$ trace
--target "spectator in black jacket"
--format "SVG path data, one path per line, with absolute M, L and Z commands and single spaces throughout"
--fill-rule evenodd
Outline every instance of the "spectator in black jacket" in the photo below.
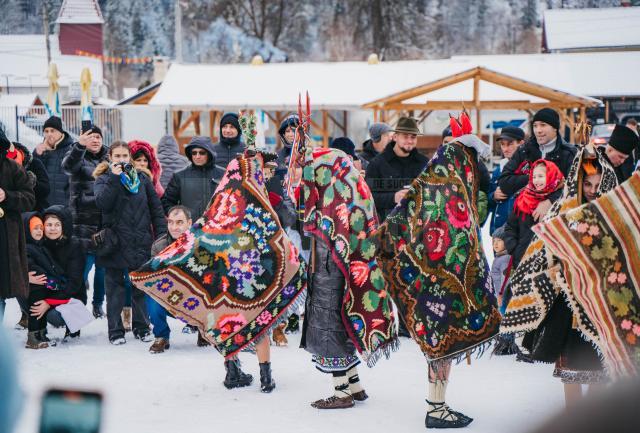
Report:
M 34 210 L 41 212 L 48 207 L 48 197 L 50 190 L 49 179 L 48 174 L 44 165 L 39 159 L 35 159 L 32 154 L 25 146 L 18 142 L 13 142 L 13 148 L 7 153 L 7 157 L 16 161 L 24 168 L 31 181 L 34 191 L 36 202 Z
M 498 180 L 498 185 L 504 194 L 508 197 L 514 196 L 528 184 L 531 164 L 539 159 L 543 159 L 553 162 L 566 178 L 577 150 L 572 144 L 564 143 L 558 131 L 560 127 L 560 120 L 557 112 L 549 108 L 543 108 L 536 113 L 533 118 L 532 130 L 533 134 L 525 144 L 519 147 L 510 160 L 505 166 Z M 532 215 L 533 219 L 537 221 L 547 213 L 552 203 L 561 197 L 563 190 L 558 190 L 540 203 Z
M 384 220 L 386 216 L 404 197 L 407 192 L 407 188 L 422 171 L 429 160 L 416 149 L 417 136 L 421 135 L 416 120 L 412 118 L 400 117 L 395 130 L 395 140 L 388 143 L 384 151 L 373 159 L 367 168 L 365 178 L 371 190 L 380 220 Z
M 632 158 L 633 151 L 640 147 L 640 140 L 635 132 L 627 126 L 616 125 L 609 140 L 609 143 L 605 146 L 604 155 L 614 168 L 619 184 L 624 182 L 632 175 L 634 167 L 632 161 L 628 161 Z
M 238 155 L 243 153 L 245 149 L 245 145 L 241 140 L 242 132 L 238 115 L 234 113 L 227 113 L 222 116 L 220 123 L 220 141 L 212 147 L 215 155 L 215 163 L 219 168 L 218 172 L 220 173 L 215 179 L 221 178 L 225 171 L 230 161 Z
M 108 161 L 108 150 L 103 144 L 102 130 L 94 125 L 92 129 L 82 134 L 62 161 L 63 168 L 70 177 L 70 200 L 69 204 L 73 219 L 73 233 L 80 243 L 87 259 L 84 271 L 84 279 L 86 280 L 91 269 L 95 265 L 96 257 L 91 245 L 91 237 L 100 229 L 101 217 L 101 211 L 97 208 L 94 193 L 94 180 L 93 173 L 97 166 L 104 161 Z M 93 315 L 97 318 L 103 317 L 104 313 L 102 307 L 105 295 L 104 280 L 104 268 L 95 266 L 93 289 Z
M 362 150 L 357 154 L 358 158 L 365 161 L 367 165 L 379 154 L 385 149 L 387 145 L 392 139 L 393 133 L 391 127 L 384 123 L 374 123 L 369 128 L 369 132 L 370 138 L 364 142 Z
M 183 205 L 190 209 L 194 219 L 197 220 L 204 212 L 218 184 L 216 180 L 216 169 L 215 165 L 216 159 L 212 143 L 209 137 L 193 137 L 184 150 L 192 164 L 174 174 L 169 183 L 162 198 L 162 204 L 165 212 L 177 205 Z
M 72 234 L 71 214 L 64 206 L 54 205 L 45 210 L 43 219 L 44 225 L 44 236 L 40 242 L 37 238 L 37 231 L 31 230 L 37 224 L 32 224 L 33 215 L 25 222 L 28 242 L 29 278 L 30 282 L 29 303 L 30 308 L 29 327 L 29 335 L 26 347 L 36 349 L 47 347 L 51 342 L 46 336 L 46 327 L 47 321 L 57 327 L 66 326 L 70 315 L 86 324 L 89 313 L 82 304 L 86 304 L 86 288 L 83 276 L 84 256 L 78 241 Z M 79 336 L 79 331 L 70 332 L 68 327 L 65 338 L 75 338 Z M 63 313 L 57 308 L 64 304 L 67 311 Z
M 102 162 L 93 174 L 96 179 L 94 188 L 96 205 L 102 212 L 102 221 L 104 225 L 109 226 L 117 241 L 117 248 L 113 252 L 97 257 L 97 265 L 105 268 L 105 281 L 107 300 L 107 316 L 110 342 L 115 345 L 126 344 L 125 331 L 121 317 L 125 301 L 125 277 L 129 272 L 138 268 L 150 258 L 150 253 L 154 238 L 163 235 L 166 231 L 166 223 L 161 203 L 149 178 L 143 173 L 138 173 L 131 165 L 131 156 L 127 142 L 115 141 L 109 148 L 110 163 Z M 144 293 L 135 287 L 132 290 L 133 336 L 147 343 L 153 338 L 150 332 Z
M 62 160 L 73 144 L 73 140 L 68 133 L 63 130 L 62 121 L 59 117 L 51 116 L 44 124 L 44 141 L 35 148 L 34 158 L 39 159 L 44 165 L 48 174 L 50 185 L 50 192 L 48 198 L 48 205 L 58 205 L 69 206 L 69 179 L 62 167 Z

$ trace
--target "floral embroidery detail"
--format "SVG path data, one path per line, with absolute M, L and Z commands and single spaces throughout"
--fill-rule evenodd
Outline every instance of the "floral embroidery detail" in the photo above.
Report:
M 255 294 L 255 289 L 263 289 L 264 285 L 258 284 L 256 277 L 260 276 L 265 271 L 260 262 L 260 253 L 255 250 L 242 251 L 238 256 L 230 256 L 230 266 L 229 275 L 237 280 L 238 287 L 238 291 L 245 296 L 252 298 Z
M 242 314 L 238 313 L 236 314 L 232 314 L 222 315 L 216 324 L 215 328 L 220 331 L 220 337 L 224 339 L 228 338 L 231 335 L 243 328 L 247 323 L 247 321 Z
M 173 281 L 172 281 L 167 278 L 162 278 L 156 285 L 156 289 L 164 293 L 168 292 L 173 286 L 174 285 Z
M 257 317 L 256 322 L 261 325 L 265 325 L 269 323 L 273 317 L 270 312 L 265 310 Z
M 199 306 L 200 302 L 199 300 L 193 297 L 189 297 L 183 304 L 183 306 L 189 310 L 192 311 L 197 307 Z
M 435 221 L 427 224 L 424 230 L 424 241 L 429 259 L 432 261 L 436 261 L 440 260 L 444 257 L 451 242 L 449 234 L 449 228 L 446 222 L 441 220 L 439 221 Z
M 469 217 L 469 213 L 467 205 L 462 199 L 456 196 L 452 196 L 449 201 L 446 205 L 446 213 L 452 226 L 457 229 L 468 228 L 470 227 L 471 222 Z

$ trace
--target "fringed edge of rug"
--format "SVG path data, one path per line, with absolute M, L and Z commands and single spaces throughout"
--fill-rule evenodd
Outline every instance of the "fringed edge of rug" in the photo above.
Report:
M 305 289 L 303 289 L 297 294 L 295 299 L 284 309 L 279 314 L 272 324 L 261 331 L 256 337 L 239 349 L 224 356 L 225 360 L 234 358 L 241 352 L 246 352 L 254 354 L 256 351 L 255 346 L 265 338 L 269 338 L 273 330 L 282 323 L 287 321 L 290 315 L 304 305 L 305 301 L 302 295 Z
M 390 359 L 391 353 L 399 350 L 400 345 L 400 341 L 398 336 L 396 335 L 392 340 L 387 342 L 379 347 L 374 351 L 370 353 L 362 353 L 361 355 L 363 359 L 369 368 L 374 367 L 379 360 L 383 357 L 386 359 Z
M 475 355 L 475 359 L 481 358 L 493 344 L 499 334 L 497 333 L 490 337 L 472 346 L 446 356 L 435 359 L 430 359 L 426 354 L 424 355 L 430 367 L 437 371 L 450 363 L 457 365 L 467 358 Z

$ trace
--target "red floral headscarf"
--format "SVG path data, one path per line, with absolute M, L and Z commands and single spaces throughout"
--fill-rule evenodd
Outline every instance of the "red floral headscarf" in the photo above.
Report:
M 550 194 L 563 187 L 564 181 L 564 176 L 557 166 L 557 165 L 550 161 L 542 159 L 539 159 L 532 164 L 529 173 L 529 181 L 526 187 L 517 197 L 515 201 L 514 208 L 515 212 L 524 219 L 526 215 L 531 215 L 535 210 L 539 203 L 547 199 Z M 533 174 L 534 168 L 539 165 L 544 165 L 546 168 L 546 183 L 545 188 L 541 191 L 536 190 L 533 184 Z

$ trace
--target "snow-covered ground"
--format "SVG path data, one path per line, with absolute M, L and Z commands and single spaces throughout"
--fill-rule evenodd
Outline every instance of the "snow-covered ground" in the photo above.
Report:
M 47 387 L 76 387 L 101 391 L 105 394 L 104 431 L 110 433 L 179 432 L 194 433 L 226 430 L 236 432 L 344 432 L 348 431 L 383 432 L 424 432 L 426 381 L 426 362 L 417 347 L 411 340 L 403 338 L 400 350 L 389 360 L 382 360 L 372 369 L 361 366 L 359 375 L 371 399 L 349 410 L 321 411 L 309 407 L 309 402 L 331 393 L 330 377 L 312 368 L 309 354 L 298 348 L 299 334 L 289 337 L 289 348 L 272 347 L 272 363 L 277 389 L 270 395 L 260 393 L 257 382 L 259 375 L 256 358 L 249 354 L 240 355 L 244 368 L 255 376 L 251 387 L 229 391 L 222 386 L 224 371 L 221 357 L 213 348 L 196 348 L 195 336 L 181 334 L 182 323 L 171 320 L 172 348 L 163 354 L 152 355 L 147 352 L 149 344 L 135 340 L 129 333 L 127 345 L 115 347 L 108 344 L 106 319 L 96 321 L 83 330 L 80 341 L 38 351 L 23 349 L 26 331 L 10 330 L 18 353 L 20 378 L 28 400 L 17 432 L 32 433 L 37 431 L 40 396 Z M 552 366 L 517 363 L 513 357 L 485 357 L 479 360 L 473 359 L 470 366 L 463 363 L 454 367 L 447 400 L 455 408 L 475 418 L 466 432 L 526 432 L 539 420 L 545 419 L 563 407 L 562 384 L 551 376 Z M 9 302 L 4 326 L 14 325 L 18 318 L 17 303 Z M 63 330 L 51 330 L 50 334 L 62 338 Z
M 424 432 L 425 402 L 427 384 L 425 360 L 414 341 L 401 338 L 401 348 L 388 360 L 381 360 L 374 368 L 360 367 L 360 379 L 371 398 L 348 410 L 322 411 L 311 408 L 308 403 L 331 394 L 332 390 L 330 377 L 315 370 L 306 351 L 298 349 L 300 334 L 289 336 L 289 348 L 272 347 L 272 365 L 277 387 L 272 394 L 261 394 L 258 385 L 259 372 L 256 357 L 242 353 L 243 368 L 254 375 L 254 384 L 250 387 L 228 391 L 223 387 L 224 369 L 221 356 L 212 348 L 197 348 L 195 335 L 181 334 L 182 323 L 171 319 L 171 350 L 154 356 L 148 353 L 149 343 L 140 343 L 129 332 L 127 345 L 115 347 L 108 343 L 106 319 L 97 320 L 84 329 L 79 341 L 40 351 L 23 349 L 27 332 L 11 329 L 19 317 L 18 304 L 13 300 L 8 303 L 4 324 L 12 335 L 18 355 L 20 379 L 26 395 L 25 409 L 18 428 L 19 433 L 37 432 L 41 394 L 49 387 L 75 387 L 103 392 L 105 397 L 103 431 L 107 433 L 177 433 L 209 433 L 213 431 L 260 432 L 413 432 Z M 517 363 L 513 357 L 491 357 L 487 354 L 484 358 L 454 367 L 447 395 L 449 405 L 476 419 L 464 432 L 473 433 L 526 432 L 564 407 L 563 390 L 559 380 L 552 378 L 552 366 Z M 52 329 L 49 335 L 62 338 L 63 330 Z M 487 247 L 490 241 L 487 233 L 484 240 Z

